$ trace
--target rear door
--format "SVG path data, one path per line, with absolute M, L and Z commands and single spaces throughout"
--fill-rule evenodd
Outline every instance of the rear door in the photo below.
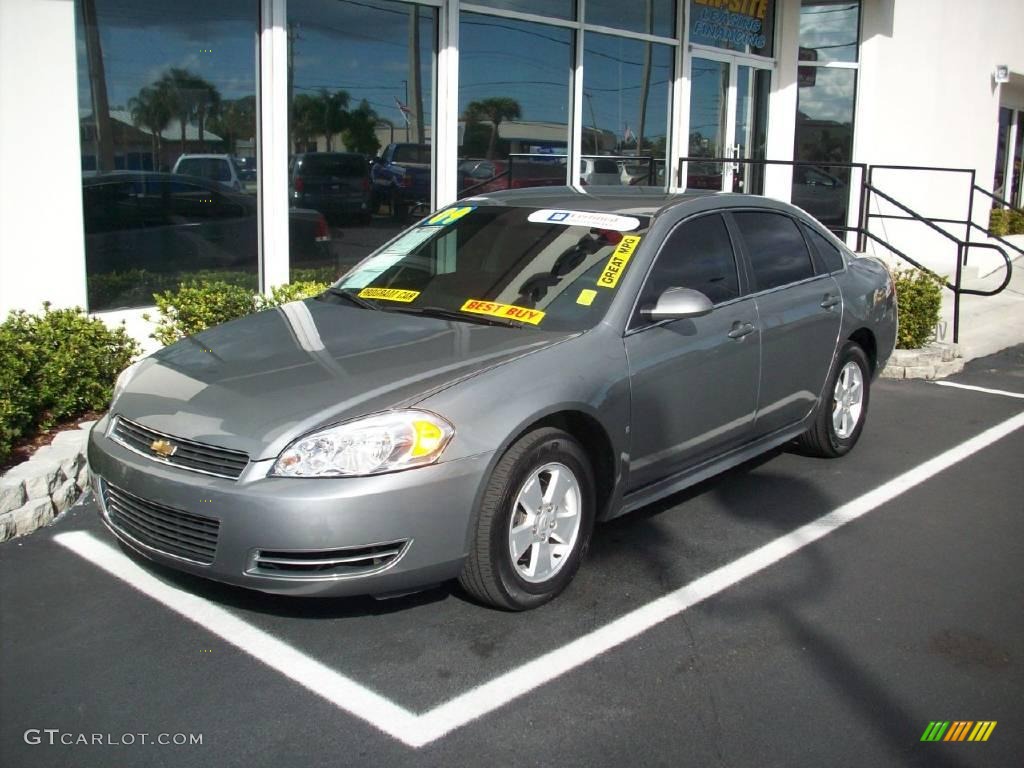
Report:
M 748 265 L 761 326 L 761 376 L 755 430 L 757 435 L 764 435 L 799 422 L 815 407 L 831 365 L 841 324 L 842 304 L 838 286 L 828 273 L 817 274 L 804 238 L 796 221 L 785 213 L 767 210 L 748 210 L 728 214 Z
M 725 451 L 751 438 L 757 400 L 760 338 L 755 301 L 745 294 L 744 279 L 739 271 L 730 235 L 722 216 L 717 213 L 697 216 L 681 223 L 666 240 L 641 291 L 637 313 L 624 337 L 631 380 L 631 429 L 630 490 L 643 487 Z M 688 287 L 705 293 L 715 305 L 713 311 L 704 317 L 650 323 L 640 316 L 639 307 L 652 306 L 663 291 L 672 287 Z

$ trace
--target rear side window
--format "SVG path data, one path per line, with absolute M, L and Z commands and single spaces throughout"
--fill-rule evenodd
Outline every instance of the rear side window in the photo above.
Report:
M 735 259 L 730 238 L 723 219 L 717 213 L 684 222 L 673 231 L 666 240 L 649 277 L 642 296 L 641 305 L 652 306 L 663 291 L 673 287 L 689 288 L 702 292 L 715 304 L 737 298 L 740 294 Z
M 368 174 L 368 165 L 366 160 L 359 156 L 323 156 L 311 155 L 304 158 L 301 165 L 301 172 L 306 175 L 313 176 L 360 177 Z
M 177 168 L 177 174 L 193 176 L 224 182 L 231 180 L 231 170 L 226 160 L 219 158 L 187 158 L 180 161 Z
M 814 276 L 814 270 L 806 244 L 795 222 L 786 215 L 763 211 L 744 211 L 733 214 L 744 241 L 753 271 L 755 290 L 762 291 L 799 281 Z
M 599 159 L 594 161 L 594 169 L 595 173 L 608 174 L 618 174 L 618 169 L 617 164 L 611 160 L 605 160 Z
M 808 227 L 804 227 L 812 248 L 816 252 L 822 266 L 823 271 L 830 272 L 841 271 L 846 265 L 839 249 L 816 231 Z

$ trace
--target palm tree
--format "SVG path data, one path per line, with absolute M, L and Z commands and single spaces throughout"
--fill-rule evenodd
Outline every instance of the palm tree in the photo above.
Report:
M 217 115 L 208 115 L 208 127 L 224 139 L 226 143 L 226 149 L 229 154 L 235 154 L 237 141 L 241 139 L 253 139 L 255 135 L 255 96 L 246 96 L 238 99 L 222 101 Z
M 494 97 L 471 102 L 467 106 L 465 113 L 465 119 L 469 122 L 490 122 L 492 127 L 486 158 L 493 159 L 497 142 L 499 125 L 502 121 L 510 119 L 519 119 L 521 115 L 521 108 L 517 100 L 507 97 Z
M 217 113 L 221 97 L 215 86 L 187 69 L 171 68 L 158 81 L 157 87 L 164 91 L 180 124 L 181 154 L 186 152 L 186 125 L 193 121 L 197 123 L 200 143 L 204 141 L 204 130 L 206 118 Z
M 377 114 L 370 106 L 367 100 L 363 99 L 355 110 L 349 111 L 343 133 L 343 137 L 346 148 L 351 151 L 363 153 L 374 157 L 381 146 L 376 136 L 376 127 L 380 120 Z
M 152 135 L 154 163 L 154 168 L 159 170 L 162 153 L 162 133 L 168 126 L 172 117 L 172 106 L 168 99 L 165 91 L 155 86 L 144 86 L 136 96 L 128 100 L 127 107 L 130 112 L 133 123 L 137 128 L 144 128 L 150 131 Z
M 348 115 L 347 110 L 349 103 L 349 95 L 346 91 L 340 90 L 332 93 L 325 89 L 321 89 L 318 96 L 319 118 L 319 127 L 326 140 L 326 151 L 332 151 L 332 136 L 345 128 Z

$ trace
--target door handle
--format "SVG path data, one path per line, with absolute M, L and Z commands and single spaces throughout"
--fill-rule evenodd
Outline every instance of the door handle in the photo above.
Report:
M 834 307 L 840 303 L 841 299 L 837 296 L 830 294 L 826 294 L 823 300 L 821 301 L 820 306 L 825 309 L 830 310 Z
M 728 334 L 729 338 L 736 339 L 736 340 L 741 339 L 755 330 L 753 324 L 736 321 L 733 325 L 732 330 Z

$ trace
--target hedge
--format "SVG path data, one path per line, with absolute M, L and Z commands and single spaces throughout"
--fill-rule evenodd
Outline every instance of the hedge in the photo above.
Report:
M 941 306 L 943 281 L 929 273 L 914 269 L 893 271 L 898 307 L 898 328 L 897 347 L 903 349 L 917 349 L 922 347 L 933 338 L 939 318 Z

